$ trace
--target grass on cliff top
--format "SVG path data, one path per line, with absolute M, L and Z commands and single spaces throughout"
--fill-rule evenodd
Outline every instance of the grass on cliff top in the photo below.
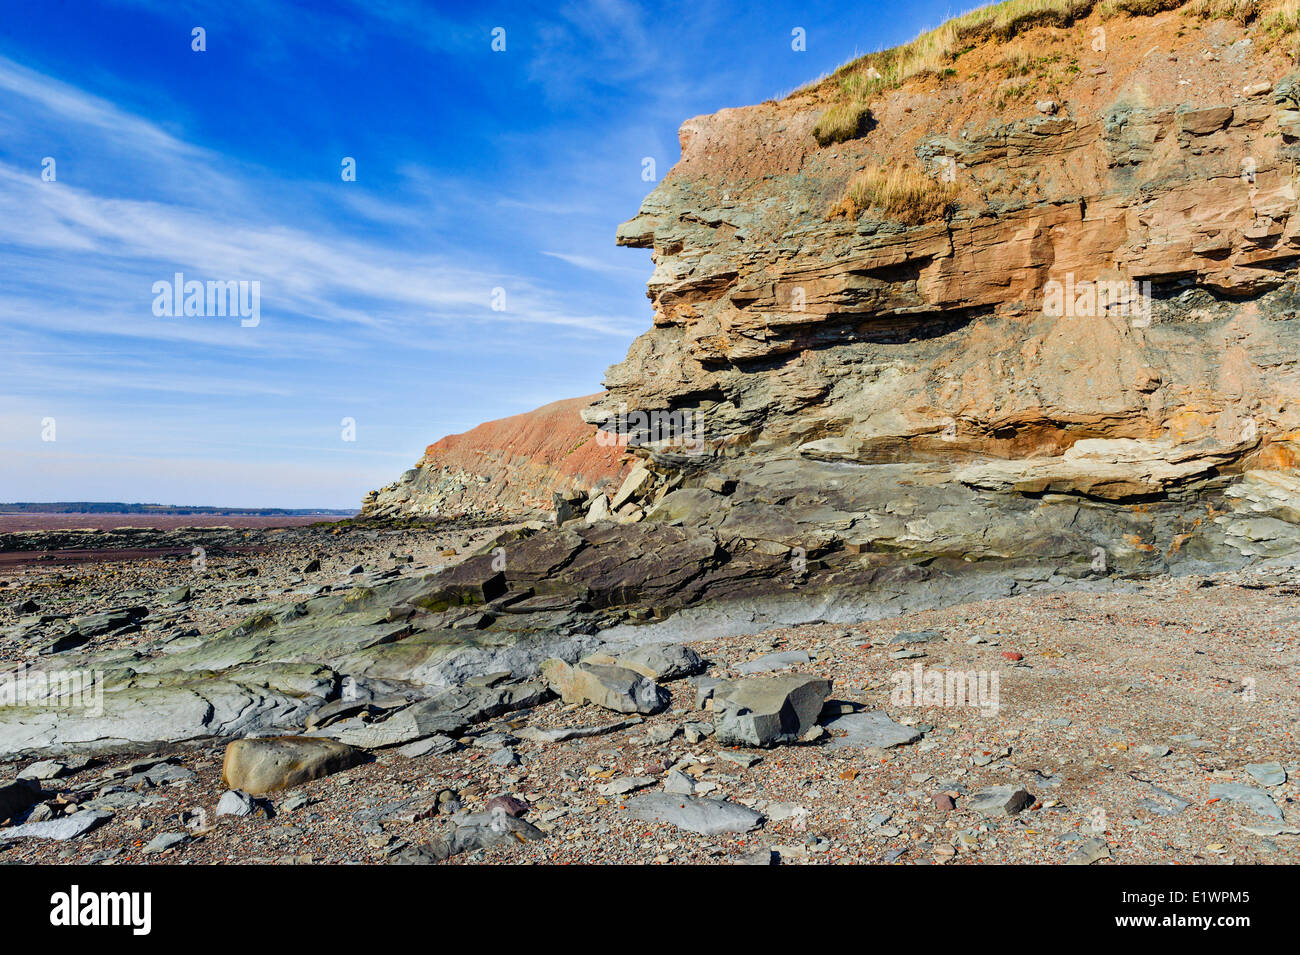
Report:
M 907 166 L 900 165 L 888 170 L 878 167 L 868 169 L 856 175 L 850 183 L 843 198 L 828 213 L 829 218 L 843 217 L 855 219 L 869 208 L 913 226 L 944 217 L 954 203 L 957 188 L 951 183 L 941 182 Z
M 817 123 L 813 133 L 822 146 L 857 138 L 866 133 L 870 100 L 883 91 L 896 88 L 912 77 L 944 75 L 960 55 L 986 40 L 1007 41 L 1022 33 L 1039 26 L 1068 27 L 1098 11 L 1101 18 L 1150 16 L 1183 7 L 1185 14 L 1202 19 L 1231 19 L 1245 25 L 1258 19 L 1265 33 L 1275 37 L 1300 33 L 1300 0 L 1285 0 L 1271 4 L 1263 0 L 1040 0 L 1006 0 L 961 15 L 903 45 L 863 56 L 841 66 L 829 77 L 804 87 L 799 93 L 831 89 L 832 102 Z

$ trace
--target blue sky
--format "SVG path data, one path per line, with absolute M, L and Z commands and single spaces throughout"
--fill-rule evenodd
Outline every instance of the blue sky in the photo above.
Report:
M 99 2 L 9 3 L 0 41 L 0 500 L 120 500 L 237 506 L 349 507 L 411 465 L 433 439 L 551 401 L 599 390 L 604 371 L 652 320 L 643 286 L 652 269 L 648 251 L 615 248 L 612 235 L 655 184 L 641 179 L 645 156 L 662 176 L 678 158 L 677 127 L 692 116 L 782 95 L 859 53 L 904 41 L 956 11 L 941 3 L 635 3 L 613 0 L 553 4 L 239 0 L 126 0 Z M 231 316 L 156 316 L 153 286 L 179 272 L 188 280 L 260 282 L 260 320 L 252 327 Z M 790 49 L 795 27 L 806 30 L 806 52 Z M 343 157 L 355 159 L 356 181 L 342 180 Z M 204 28 L 206 51 L 192 50 L 194 27 Z M 505 30 L 505 52 L 491 49 L 496 27 Z M 505 290 L 504 310 L 493 309 L 493 289 Z

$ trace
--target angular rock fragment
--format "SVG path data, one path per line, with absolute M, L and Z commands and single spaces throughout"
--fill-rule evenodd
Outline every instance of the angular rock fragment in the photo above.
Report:
M 1211 784 L 1209 792 L 1212 799 L 1219 799 L 1240 805 L 1265 818 L 1278 823 L 1283 821 L 1282 812 L 1267 793 L 1254 787 L 1236 783 Z
M 790 650 L 766 654 L 755 659 L 739 664 L 736 668 L 738 672 L 748 675 L 774 671 L 808 664 L 812 660 L 806 651 L 799 650 Z
M 1036 798 L 1023 788 L 1011 785 L 1004 785 L 984 788 L 973 793 L 965 803 L 965 808 L 989 816 L 1011 817 L 1032 805 Z
M 796 741 L 815 726 L 823 705 L 830 692 L 831 684 L 827 680 L 800 674 L 791 674 L 774 677 L 754 677 L 721 682 L 714 688 L 712 700 L 716 738 L 723 745 L 768 746 Z

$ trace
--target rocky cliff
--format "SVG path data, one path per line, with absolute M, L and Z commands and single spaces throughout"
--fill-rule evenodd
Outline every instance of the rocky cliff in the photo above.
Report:
M 463 434 L 447 436 L 428 447 L 421 461 L 394 483 L 368 494 L 363 502 L 363 517 L 393 517 L 534 516 L 554 509 L 554 497 L 571 498 L 619 479 L 629 464 L 622 444 L 584 424 L 579 412 L 599 396 L 591 395 L 552 403 L 527 413 L 485 423 Z
M 720 468 L 740 479 L 747 501 L 734 494 L 721 510 L 761 507 L 762 497 L 744 483 L 778 471 L 786 491 L 767 496 L 790 519 L 790 488 L 804 487 L 818 508 L 844 483 L 892 484 L 895 508 L 912 509 L 910 484 L 939 487 L 960 506 L 1007 513 L 1033 502 L 1030 526 L 991 548 L 988 524 L 976 520 L 959 552 L 968 557 L 1026 549 L 1053 507 L 1118 502 L 1116 534 L 1080 543 L 1079 553 L 1127 551 L 1133 509 L 1193 491 L 1227 493 L 1225 503 L 1181 507 L 1201 531 L 1209 524 L 1238 542 L 1275 532 L 1293 542 L 1291 527 L 1259 523 L 1294 506 L 1297 412 L 1296 161 L 1300 154 L 1296 80 L 1275 17 L 1258 4 L 1235 20 L 1202 3 L 1148 18 L 1075 3 L 1068 15 L 1003 29 L 1003 36 L 959 35 L 937 65 L 893 85 L 878 80 L 889 56 L 870 57 L 781 101 L 691 119 L 681 129 L 682 158 L 617 235 L 621 244 L 654 250 L 653 326 L 607 374 L 607 394 L 583 414 L 594 425 L 620 421 L 620 409 L 690 417 L 708 449 L 684 471 Z M 845 214 L 846 197 L 880 170 L 904 170 L 946 200 L 926 222 L 898 211 L 883 187 Z M 893 521 L 848 507 L 832 534 L 900 547 Z M 862 113 L 846 139 L 822 143 L 826 115 L 850 107 Z M 666 475 L 684 466 L 666 445 L 653 456 Z M 1185 531 L 1173 531 L 1145 554 L 1164 556 Z M 873 94 L 848 103 L 864 74 Z M 929 550 L 928 532 L 913 531 L 914 545 Z M 780 542 L 799 546 L 799 531 Z
M 689 599 L 656 590 L 659 610 L 760 585 L 810 591 L 876 585 L 887 575 L 961 577 L 973 569 L 998 592 L 1084 579 L 1235 566 L 1300 550 L 1298 371 L 1296 161 L 1300 156 L 1300 94 L 1292 61 L 1300 20 L 1290 6 L 1251 3 L 1085 2 L 1010 2 L 962 18 L 902 49 L 871 55 L 782 100 L 691 119 L 681 129 L 682 158 L 617 234 L 619 244 L 653 249 L 653 325 L 606 375 L 606 392 L 581 412 L 588 424 L 622 435 L 642 461 L 620 479 L 555 502 L 566 534 L 533 545 L 588 597 L 604 583 L 574 574 L 581 552 L 656 554 L 676 570 L 662 525 L 679 529 L 703 557 Z M 385 506 L 401 508 L 422 477 L 380 494 Z M 598 603 L 632 599 L 620 578 Z

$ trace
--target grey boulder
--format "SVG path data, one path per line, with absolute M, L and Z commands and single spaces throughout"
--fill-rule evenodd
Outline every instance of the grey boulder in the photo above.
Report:
M 758 677 L 721 682 L 714 688 L 712 700 L 716 738 L 723 745 L 768 746 L 796 741 L 816 725 L 818 717 L 831 688 L 830 681 L 801 674 L 792 674 L 772 677 Z
M 573 667 L 555 657 L 542 663 L 542 672 L 550 687 L 567 703 L 591 703 L 616 712 L 631 714 L 651 714 L 663 709 L 671 699 L 668 692 L 640 673 L 620 666 L 588 663 L 580 663 Z

